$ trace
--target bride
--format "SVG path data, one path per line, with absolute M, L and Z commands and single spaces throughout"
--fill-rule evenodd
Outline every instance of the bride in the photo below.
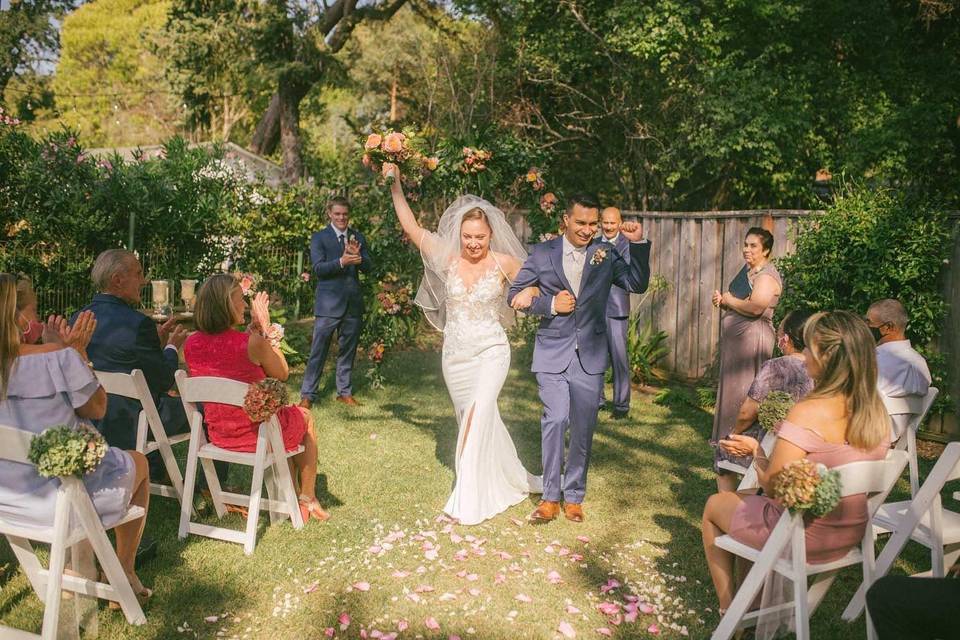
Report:
M 435 234 L 420 227 L 403 193 L 398 167 L 388 163 L 383 166 L 384 175 L 394 175 L 391 193 L 396 212 L 403 230 L 420 251 L 425 266 L 424 275 L 415 300 L 433 326 L 443 331 L 442 372 L 459 424 L 455 463 L 456 483 L 443 511 L 464 525 L 477 524 L 522 501 L 530 493 L 542 493 L 542 478 L 528 473 L 520 461 L 513 442 L 500 416 L 497 401 L 509 369 L 510 351 L 504 327 L 513 320 L 513 311 L 506 303 L 506 286 L 516 275 L 526 258 L 525 250 L 512 231 L 502 211 L 485 200 L 471 195 L 461 196 L 450 205 L 442 216 Z

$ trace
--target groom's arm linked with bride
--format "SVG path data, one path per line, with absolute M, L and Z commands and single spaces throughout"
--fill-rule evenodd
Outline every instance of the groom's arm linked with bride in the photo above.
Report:
M 586 479 L 604 372 L 608 365 L 606 326 L 606 308 L 612 284 L 634 293 L 645 293 L 649 283 L 650 243 L 643 239 L 642 226 L 636 222 L 623 222 L 619 231 L 629 240 L 629 264 L 617 251 L 595 238 L 599 225 L 599 202 L 587 194 L 572 197 L 564 214 L 565 230 L 562 236 L 536 245 L 511 285 L 507 299 L 514 308 L 542 318 L 535 340 L 532 370 L 536 375 L 544 409 L 542 421 L 543 500 L 531 516 L 532 520 L 542 522 L 552 520 L 559 514 L 561 500 L 566 518 L 579 523 L 583 518 L 582 504 L 586 491 Z M 539 287 L 540 296 L 534 298 L 524 291 L 529 287 Z M 569 452 L 564 456 L 564 435 L 570 429 Z

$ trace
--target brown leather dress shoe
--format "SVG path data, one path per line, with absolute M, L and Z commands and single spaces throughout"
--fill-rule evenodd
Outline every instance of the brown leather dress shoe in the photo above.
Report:
M 542 523 L 552 521 L 558 516 L 560 509 L 560 502 L 541 500 L 536 508 L 529 517 L 529 520 L 534 523 Z
M 306 398 L 301 398 L 299 405 L 301 407 L 309 410 L 312 406 L 312 402 L 310 399 Z
M 355 400 L 353 396 L 337 396 L 336 401 L 349 406 L 362 406 L 359 402 Z
M 574 522 L 583 522 L 584 518 L 582 507 L 580 504 L 572 503 L 564 503 L 563 508 L 564 514 L 567 519 Z

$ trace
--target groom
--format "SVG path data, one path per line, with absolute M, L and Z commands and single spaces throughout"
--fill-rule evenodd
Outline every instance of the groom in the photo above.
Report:
M 564 230 L 563 236 L 536 245 L 511 285 L 508 300 L 514 308 L 542 317 L 536 337 L 532 369 L 536 376 L 544 409 L 541 423 L 542 433 L 543 493 L 541 502 L 529 518 L 536 523 L 556 519 L 562 504 L 565 518 L 580 523 L 584 517 L 582 509 L 593 434 L 597 422 L 598 402 L 608 361 L 606 326 L 606 307 L 612 284 L 640 294 L 648 287 L 650 243 L 642 239 L 642 226 L 635 222 L 624 222 L 619 230 L 629 242 L 629 263 L 613 248 L 596 239 L 599 222 L 599 204 L 594 196 L 583 194 L 571 197 L 563 216 Z M 520 292 L 529 287 L 539 287 L 540 296 L 530 299 Z M 570 429 L 569 453 L 564 457 L 565 432 Z

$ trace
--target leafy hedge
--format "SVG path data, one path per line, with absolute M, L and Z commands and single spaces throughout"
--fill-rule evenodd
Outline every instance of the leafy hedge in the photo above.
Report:
M 935 384 L 945 390 L 946 365 L 942 355 L 936 351 L 935 342 L 943 324 L 947 308 L 942 292 L 943 280 L 951 249 L 950 225 L 944 208 L 927 200 L 889 189 L 870 189 L 852 184 L 844 187 L 823 215 L 801 221 L 796 233 L 796 248 L 793 254 L 780 259 L 778 265 L 785 282 L 785 290 L 778 308 L 781 314 L 790 309 L 807 308 L 818 310 L 847 309 L 864 314 L 872 302 L 884 298 L 896 298 L 904 304 L 910 319 L 907 335 L 929 361 Z

